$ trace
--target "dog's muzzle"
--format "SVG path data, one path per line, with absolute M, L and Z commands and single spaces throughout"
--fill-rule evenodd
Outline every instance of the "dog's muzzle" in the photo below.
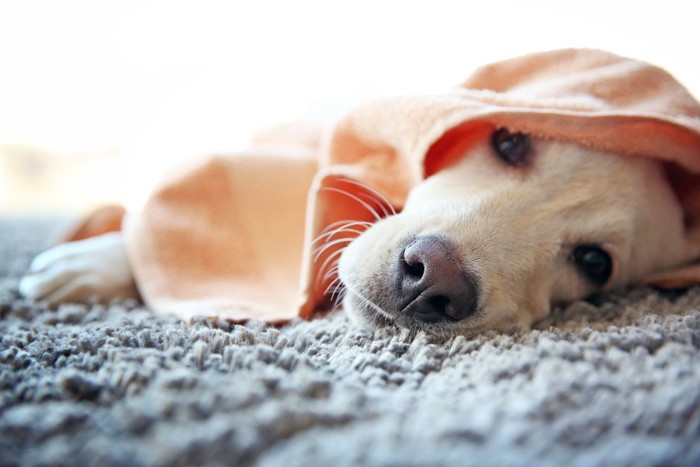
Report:
M 399 305 L 401 313 L 428 323 L 444 321 L 460 321 L 474 314 L 478 303 L 478 283 L 475 279 L 474 275 L 464 270 L 458 258 L 456 249 L 450 241 L 438 236 L 428 235 L 417 237 L 401 252 L 394 268 L 396 290 L 400 298 Z

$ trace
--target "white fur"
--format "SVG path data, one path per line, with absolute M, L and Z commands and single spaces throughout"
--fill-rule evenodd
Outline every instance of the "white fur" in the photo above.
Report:
M 52 304 L 70 301 L 82 301 L 92 298 L 108 299 L 118 297 L 138 297 L 122 236 L 118 233 L 111 233 L 88 239 L 59 245 L 38 255 L 31 264 L 29 272 L 22 279 L 19 286 L 20 293 L 28 298 L 46 301 Z

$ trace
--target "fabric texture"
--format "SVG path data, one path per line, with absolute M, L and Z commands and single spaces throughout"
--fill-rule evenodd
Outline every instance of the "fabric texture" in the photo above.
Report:
M 390 327 L 371 332 L 355 329 L 341 313 L 310 321 L 297 320 L 280 329 L 254 321 L 244 326 L 196 319 L 193 323 L 157 314 L 133 300 L 89 305 L 65 304 L 54 310 L 18 297 L 17 282 L 56 224 L 53 219 L 0 220 L 0 394 L 0 465 L 5 466 L 305 466 L 613 466 L 700 465 L 700 286 L 677 295 L 642 288 L 609 294 L 594 303 L 580 302 L 558 309 L 535 330 L 506 335 L 489 332 L 471 340 L 458 337 L 443 341 Z
M 673 180 L 689 226 L 698 226 L 700 215 L 700 105 L 670 74 L 655 66 L 600 51 L 569 49 L 530 55 L 482 67 L 458 87 L 444 94 L 393 98 L 367 104 L 349 113 L 330 129 L 289 130 L 261 138 L 256 148 L 236 156 L 208 158 L 173 174 L 160 185 L 141 212 L 130 218 L 125 229 L 130 256 L 142 296 L 152 308 L 187 318 L 200 315 L 241 321 L 252 317 L 278 323 L 297 316 L 308 318 L 328 308 L 336 277 L 325 268 L 337 255 L 339 246 L 317 250 L 319 236 L 342 221 L 375 221 L 366 201 L 376 192 L 386 201 L 372 207 L 380 214 L 400 209 L 412 187 L 464 153 L 483 130 L 498 126 L 621 154 L 655 158 L 674 163 Z

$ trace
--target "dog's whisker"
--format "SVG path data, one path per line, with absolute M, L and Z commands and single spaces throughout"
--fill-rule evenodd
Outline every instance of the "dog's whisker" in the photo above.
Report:
M 343 252 L 347 245 L 360 235 L 368 228 L 373 225 L 373 222 L 349 220 L 344 220 L 329 224 L 317 238 L 312 241 L 312 245 L 319 245 L 313 250 L 314 258 L 314 263 L 318 262 L 323 255 L 333 248 L 338 248 L 328 255 L 320 266 L 316 277 L 315 288 L 317 289 L 324 283 L 336 276 L 339 268 L 339 257 Z M 332 286 L 337 286 L 340 281 L 337 276 L 326 289 L 323 294 L 326 295 Z M 345 237 L 333 239 L 335 235 L 347 235 Z M 364 227 L 364 229 L 357 228 Z
M 341 286 L 341 281 L 339 277 L 338 277 L 330 283 L 326 289 L 324 291 L 324 295 L 329 295 L 327 294 L 333 290 L 330 297 L 331 303 L 334 299 L 334 297 L 338 291 L 338 290 Z
M 321 284 L 329 280 L 333 275 L 337 274 L 339 266 L 339 257 L 345 249 L 341 248 L 329 255 L 324 261 L 318 269 L 318 272 L 316 276 L 315 288 L 319 288 Z
M 364 232 L 364 230 L 360 230 L 348 228 L 341 228 L 318 237 L 314 242 L 314 244 L 324 239 L 326 242 L 330 241 L 333 236 L 339 234 L 345 233 L 350 234 L 356 234 L 351 238 L 355 238 Z M 314 251 L 314 254 L 318 249 L 322 246 L 318 246 Z M 347 239 L 352 237 L 343 237 Z
M 384 217 L 388 217 L 392 214 L 385 203 L 371 193 L 363 192 L 358 195 L 370 202 L 374 203 L 381 211 Z
M 342 281 L 339 281 L 338 285 L 335 287 L 331 295 L 330 300 L 330 301 L 334 303 L 341 304 L 345 294 L 346 290 L 346 289 Z
M 392 204 L 387 197 L 372 187 L 366 184 L 347 178 L 340 178 L 344 182 L 362 188 L 373 195 L 384 205 L 389 209 L 392 215 L 396 215 L 397 213 Z
M 354 232 L 356 231 L 361 233 L 364 232 L 356 229 L 350 230 L 351 227 L 365 227 L 365 230 L 373 224 L 371 222 L 357 221 L 349 222 L 351 221 L 343 221 L 341 222 L 335 222 L 329 226 L 324 229 L 319 236 L 314 239 L 313 244 L 317 243 L 325 238 L 330 238 L 336 234 L 345 230 L 348 230 Z M 329 227 L 333 227 L 332 229 Z
M 326 226 L 321 233 L 323 235 L 327 234 L 333 231 L 342 229 L 344 227 L 349 227 L 359 225 L 371 226 L 373 223 L 366 221 L 361 221 L 351 219 L 347 220 L 342 220 L 334 222 Z
M 332 253 L 324 262 L 319 269 L 319 277 L 321 277 L 326 269 L 327 268 L 335 261 L 336 262 L 340 261 L 338 257 L 342 254 L 343 250 L 344 249 L 341 249 L 337 251 Z
M 324 229 L 322 233 L 326 233 L 329 231 L 337 228 L 337 227 L 345 225 L 354 222 L 353 220 L 340 220 L 327 225 Z
M 385 217 L 389 215 L 389 211 L 381 200 L 373 195 L 373 194 L 365 191 L 361 191 L 356 195 L 366 201 L 374 207 Z
M 390 313 L 385 310 L 377 303 L 368 298 L 357 290 L 352 284 L 352 281 L 357 272 L 353 272 L 343 282 L 343 299 L 345 299 L 349 293 L 351 293 L 360 300 L 360 306 L 367 312 L 372 314 L 374 320 L 393 322 L 394 320 Z
M 338 273 L 339 268 L 339 264 L 337 261 L 328 271 L 323 277 L 324 282 L 325 281 L 329 279 L 334 275 Z
M 375 208 L 357 196 L 347 191 L 336 188 L 330 187 L 325 187 L 321 190 L 328 191 L 337 193 L 348 197 L 356 201 L 362 205 L 366 209 L 370 212 L 376 221 L 382 219 L 382 216 L 377 212 Z
M 345 289 L 361 300 L 362 304 L 370 307 L 377 315 L 384 319 L 392 320 L 391 315 L 371 300 L 366 297 L 352 286 L 349 281 L 345 281 L 344 284 Z
M 328 285 L 324 290 L 323 294 L 325 295 L 329 293 L 330 290 L 338 284 L 339 280 L 339 278 L 336 278 L 328 284 Z
M 336 298 L 336 300 L 338 304 L 342 304 L 347 294 L 347 289 L 344 284 L 344 283 L 341 282 L 340 286 L 338 287 L 340 291 L 339 292 Z
M 356 237 L 342 237 L 344 238 L 337 239 L 329 242 L 317 248 L 314 252 L 314 262 L 318 261 L 321 256 L 329 249 L 335 246 L 340 244 L 344 244 L 352 242 Z

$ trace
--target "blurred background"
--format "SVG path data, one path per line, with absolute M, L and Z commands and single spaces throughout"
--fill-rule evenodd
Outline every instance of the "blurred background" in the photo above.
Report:
M 149 0 L 0 0 L 0 215 L 78 212 L 111 200 L 136 205 L 161 171 L 181 159 L 205 152 L 230 152 L 244 147 L 249 136 L 263 126 L 295 119 L 331 120 L 361 101 L 389 95 L 442 92 L 462 81 L 477 65 L 526 53 L 564 47 L 595 47 L 646 60 L 667 68 L 697 96 L 700 92 L 697 13 L 688 0 L 645 1 L 431 0 L 277 1 Z

